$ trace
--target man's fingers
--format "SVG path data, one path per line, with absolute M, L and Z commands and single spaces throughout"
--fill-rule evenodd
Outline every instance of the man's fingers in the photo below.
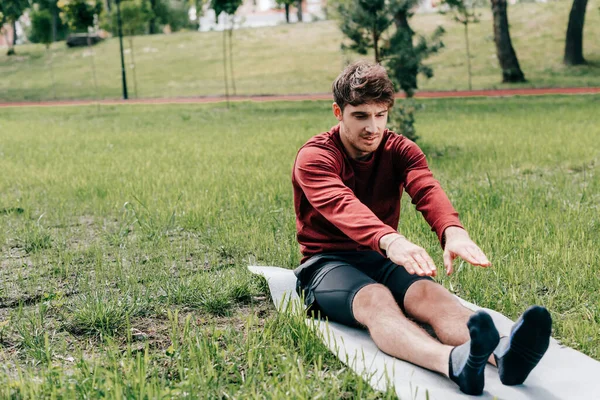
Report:
M 487 267 L 491 266 L 492 264 L 483 252 L 479 247 L 475 247 L 474 251 L 478 256 L 478 257 L 481 261 L 481 265 Z
M 420 267 L 416 260 L 412 258 L 408 258 L 404 264 L 403 262 L 403 265 L 407 271 L 411 274 L 416 274 L 420 276 L 426 275 L 425 274 L 425 273 Z
M 461 248 L 460 251 L 457 251 L 457 254 L 466 261 L 473 265 L 479 265 L 478 259 L 472 255 L 468 248 Z
M 484 266 L 489 266 L 490 264 L 489 260 L 487 258 L 479 248 L 475 246 L 476 247 L 472 247 L 465 249 L 472 258 L 474 262 L 469 261 L 474 265 Z
M 429 255 L 427 252 L 423 251 L 423 255 L 430 268 L 433 272 L 433 275 L 434 277 L 437 273 L 437 269 L 433 260 Z
M 435 268 L 436 267 L 432 268 L 431 267 L 422 253 L 417 253 L 413 255 L 413 257 L 427 276 L 435 275 Z
M 445 252 L 444 250 L 443 256 L 444 266 L 446 270 L 446 274 L 449 275 L 453 272 L 452 267 L 452 257 L 451 253 L 447 250 Z

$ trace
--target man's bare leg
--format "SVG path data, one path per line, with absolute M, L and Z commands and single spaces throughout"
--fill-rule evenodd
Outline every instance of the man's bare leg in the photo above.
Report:
M 482 393 L 484 384 L 484 369 L 486 361 L 498 343 L 498 333 L 489 315 L 483 312 L 474 313 L 467 322 L 470 340 L 464 344 L 454 347 L 448 346 L 433 339 L 422 329 L 403 314 L 390 291 L 384 285 L 371 284 L 360 289 L 354 298 L 352 305 L 353 314 L 357 321 L 367 327 L 376 345 L 383 351 L 393 356 L 443 374 L 459 385 L 460 389 L 467 394 L 477 395 Z
M 438 283 L 426 280 L 421 280 L 412 284 L 407 290 L 404 301 L 404 305 L 407 315 L 419 322 L 428 324 L 432 327 L 440 341 L 445 344 L 452 346 L 457 346 L 467 342 L 470 338 L 467 323 L 469 319 L 473 314 L 473 311 L 465 307 L 446 289 Z M 492 365 L 496 365 L 493 354 L 488 360 Z
M 499 345 L 489 359 L 490 363 L 499 367 L 498 371 L 502 382 L 506 385 L 515 385 L 522 384 L 544 355 L 549 345 L 552 321 L 550 314 L 544 307 L 534 306 L 527 309 L 515 324 L 511 333 L 503 332 Z M 466 324 L 473 312 L 460 304 L 456 298 L 442 286 L 434 282 L 422 280 L 416 282 L 408 288 L 404 303 L 407 314 L 416 320 L 430 324 L 441 342 L 452 346 L 456 346 L 469 340 L 469 332 L 466 328 Z M 513 338 L 509 340 L 508 334 Z
M 372 338 L 378 347 L 387 354 L 437 372 L 449 376 L 448 361 L 452 347 L 441 343 L 434 339 L 415 323 L 406 318 L 395 301 L 392 294 L 385 286 L 378 284 L 371 284 L 360 289 L 353 299 L 352 308 L 355 319 L 367 327 Z

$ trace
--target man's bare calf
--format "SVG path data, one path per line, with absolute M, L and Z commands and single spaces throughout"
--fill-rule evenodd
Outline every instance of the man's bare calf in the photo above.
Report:
M 499 336 L 489 315 L 482 312 L 472 315 L 467 323 L 471 339 L 460 346 L 454 347 L 441 343 L 433 338 L 419 326 L 407 318 L 396 303 L 391 292 L 384 285 L 372 284 L 361 288 L 354 298 L 352 306 L 355 319 L 367 327 L 376 345 L 383 351 L 398 358 L 443 374 L 457 383 L 463 392 L 476 395 L 482 393 L 484 384 L 484 369 L 486 361 L 498 344 Z

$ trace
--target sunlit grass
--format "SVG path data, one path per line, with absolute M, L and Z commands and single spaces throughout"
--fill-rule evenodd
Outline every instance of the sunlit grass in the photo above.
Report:
M 0 109 L 0 211 L 0 299 L 0 397 L 109 397 L 215 397 L 260 398 L 267 392 L 274 397 L 372 398 L 394 396 L 375 392 L 329 353 L 299 317 L 275 314 L 264 281 L 245 270 L 249 263 L 293 268 L 300 262 L 292 203 L 291 170 L 296 151 L 309 137 L 334 125 L 328 102 L 237 104 L 229 111 L 222 105 L 124 106 Z M 600 96 L 561 97 L 425 101 L 417 125 L 430 165 L 460 213 L 465 226 L 495 265 L 490 269 L 474 268 L 458 262 L 453 277 L 440 276 L 440 282 L 463 298 L 515 318 L 531 303 L 546 305 L 554 317 L 554 337 L 598 360 L 600 343 L 596 333 L 600 327 L 600 213 L 599 178 Z M 441 252 L 435 236 L 405 197 L 400 232 L 427 249 L 441 268 Z

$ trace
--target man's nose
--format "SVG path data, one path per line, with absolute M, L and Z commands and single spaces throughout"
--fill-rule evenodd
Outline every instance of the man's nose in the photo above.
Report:
M 368 133 L 375 133 L 377 130 L 376 122 L 374 116 L 373 118 L 369 118 L 366 126 L 365 127 L 365 131 Z

